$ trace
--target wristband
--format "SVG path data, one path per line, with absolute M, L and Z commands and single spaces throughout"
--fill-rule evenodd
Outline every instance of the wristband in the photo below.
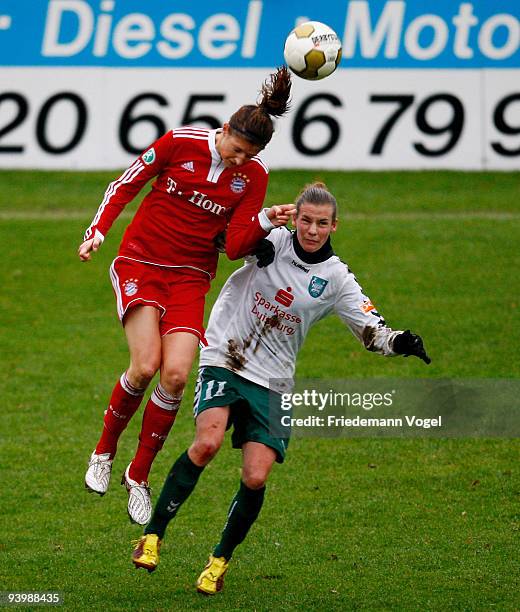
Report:
M 275 229 L 275 226 L 268 217 L 267 214 L 268 208 L 264 208 L 258 215 L 258 219 L 261 227 L 264 231 L 269 233 L 271 230 Z

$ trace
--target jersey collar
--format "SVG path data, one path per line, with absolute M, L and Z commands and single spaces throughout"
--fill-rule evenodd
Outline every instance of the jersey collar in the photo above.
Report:
M 313 264 L 320 263 L 327 260 L 335 254 L 332 247 L 329 236 L 326 242 L 318 251 L 311 253 L 305 251 L 298 241 L 296 231 L 294 231 L 292 239 L 295 252 L 299 259 L 308 264 Z
M 217 133 L 222 131 L 222 128 L 218 128 L 209 131 L 208 141 L 209 147 L 210 153 L 211 151 L 212 159 L 216 162 L 221 162 L 221 157 L 217 150 L 216 145 L 216 137 Z
M 208 137 L 208 144 L 211 155 L 211 162 L 207 177 L 208 182 L 217 183 L 221 175 L 225 169 L 225 165 L 216 147 L 216 135 L 222 129 L 210 130 Z

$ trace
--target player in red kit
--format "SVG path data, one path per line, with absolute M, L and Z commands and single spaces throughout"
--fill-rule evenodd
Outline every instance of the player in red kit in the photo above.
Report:
M 292 205 L 277 206 L 261 211 L 268 180 L 268 169 L 257 155 L 270 141 L 274 129 L 271 117 L 283 115 L 287 110 L 291 84 L 288 71 L 283 66 L 263 84 L 259 104 L 242 106 L 221 129 L 213 130 L 191 127 L 174 129 L 157 140 L 116 180 L 111 183 L 78 251 L 81 261 L 87 261 L 100 246 L 112 224 L 125 206 L 152 177 L 156 178 L 125 233 L 116 258 L 109 269 L 116 298 L 118 315 L 123 324 L 130 352 L 130 364 L 114 388 L 104 418 L 103 432 L 91 456 L 85 478 L 86 489 L 102 495 L 107 491 L 119 437 L 140 405 L 146 388 L 159 369 L 160 379 L 145 407 L 137 452 L 124 473 L 122 481 L 128 492 L 128 515 L 133 522 L 146 525 L 152 513 L 148 477 L 154 458 L 163 445 L 173 424 L 199 343 L 204 341 L 203 318 L 205 297 L 216 269 L 218 256 L 216 242 L 219 235 L 226 229 L 226 253 L 230 259 L 237 259 L 251 253 L 258 242 L 274 227 L 286 224 L 291 215 Z

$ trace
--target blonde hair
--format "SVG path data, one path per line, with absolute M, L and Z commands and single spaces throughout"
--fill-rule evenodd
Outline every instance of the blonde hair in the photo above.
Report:
M 333 216 L 333 222 L 337 217 L 337 202 L 335 197 L 331 194 L 326 185 L 322 182 L 314 182 L 316 183 L 309 184 L 304 187 L 298 196 L 295 203 L 296 207 L 297 216 L 299 215 L 302 204 L 307 203 L 319 205 L 325 205 L 329 204 L 332 205 L 333 211 L 332 218 Z

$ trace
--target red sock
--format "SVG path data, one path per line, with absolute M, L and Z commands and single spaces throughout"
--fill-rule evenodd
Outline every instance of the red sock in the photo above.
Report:
M 130 466 L 129 477 L 139 483 L 147 482 L 151 466 L 157 454 L 162 448 L 175 420 L 182 396 L 175 398 L 169 394 L 158 384 L 148 402 L 145 408 L 137 452 Z
M 103 431 L 95 450 L 96 454 L 110 453 L 112 459 L 116 452 L 119 437 L 138 408 L 142 400 L 145 389 L 137 389 L 128 382 L 125 371 L 113 389 L 108 408 L 105 412 Z

